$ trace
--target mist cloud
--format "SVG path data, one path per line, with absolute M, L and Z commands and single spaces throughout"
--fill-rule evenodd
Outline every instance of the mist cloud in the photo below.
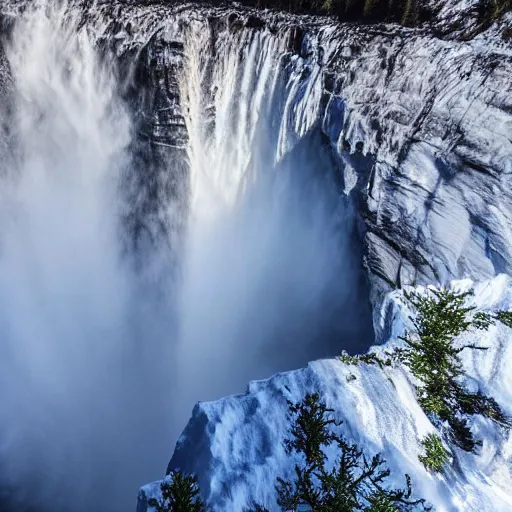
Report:
M 196 401 L 242 391 L 249 380 L 301 365 L 312 358 L 330 355 L 344 348 L 342 338 L 353 340 L 366 332 L 353 317 L 358 314 L 359 258 L 351 243 L 353 225 L 350 206 L 340 198 L 328 150 L 321 145 L 319 133 L 311 133 L 282 159 L 275 159 L 281 136 L 272 127 L 281 110 L 269 108 L 270 101 L 285 101 L 271 72 L 280 48 L 275 43 L 264 68 L 243 74 L 231 47 L 220 60 L 216 79 L 224 81 L 216 100 L 216 132 L 206 131 L 205 86 L 198 71 L 199 49 L 189 44 L 182 92 L 188 107 L 191 196 L 188 229 L 178 272 L 171 279 L 164 264 L 161 275 L 139 273 L 126 250 L 127 231 L 122 223 L 124 213 L 123 178 L 130 163 L 129 146 L 134 135 L 127 106 L 117 95 L 113 62 L 98 57 L 92 35 L 78 27 L 71 11 L 39 2 L 17 22 L 7 52 L 14 81 L 13 158 L 0 187 L 0 458 L 4 485 L 15 487 L 23 501 L 49 511 L 130 511 L 139 486 L 162 475 L 176 439 Z

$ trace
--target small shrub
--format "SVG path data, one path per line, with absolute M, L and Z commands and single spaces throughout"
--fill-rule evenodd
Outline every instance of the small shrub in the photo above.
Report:
M 348 365 L 358 365 L 360 362 L 360 356 L 353 356 L 349 355 L 346 351 L 343 351 L 339 357 L 340 361 Z
M 392 362 L 391 357 L 393 355 L 389 354 L 387 359 L 382 359 L 378 357 L 375 353 L 369 352 L 365 354 L 353 356 L 349 355 L 347 352 L 343 351 L 339 357 L 340 361 L 345 364 L 352 365 L 358 365 L 359 363 L 363 363 L 371 365 L 378 365 L 381 369 L 385 366 L 391 366 Z
M 430 471 L 441 472 L 450 459 L 449 453 L 444 446 L 440 437 L 434 433 L 430 433 L 421 442 L 425 450 L 426 454 L 418 458 L 422 462 L 426 469 Z

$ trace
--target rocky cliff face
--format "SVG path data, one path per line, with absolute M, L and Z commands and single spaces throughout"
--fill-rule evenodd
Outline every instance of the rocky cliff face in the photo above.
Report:
M 191 57 L 196 58 L 201 72 L 202 104 L 214 128 L 216 121 L 215 104 L 222 92 L 224 67 L 243 62 L 237 73 L 256 79 L 252 90 L 244 90 L 242 81 L 234 86 L 234 94 L 263 94 L 263 99 L 254 96 L 248 105 L 268 106 L 276 90 L 281 89 L 276 118 L 278 125 L 272 153 L 278 161 L 315 130 L 322 132 L 337 162 L 343 191 L 355 204 L 360 240 L 364 249 L 364 259 L 376 301 L 384 291 L 407 284 L 441 282 L 468 275 L 481 279 L 510 270 L 511 252 L 510 184 L 512 144 L 510 135 L 512 123 L 510 85 L 512 62 L 507 19 L 475 35 L 470 2 L 463 10 L 449 2 L 438 2 L 438 18 L 429 26 L 413 30 L 387 25 L 372 26 L 346 25 L 323 19 L 191 6 L 169 7 L 163 3 L 117 2 L 84 9 L 84 22 L 93 26 L 101 42 L 115 49 L 125 74 L 125 93 L 131 100 L 138 133 L 136 158 L 140 166 L 135 182 L 146 187 L 146 200 L 129 220 L 137 240 L 146 229 L 153 238 L 169 227 L 163 205 L 171 196 L 187 203 L 187 146 L 190 133 L 182 112 L 188 101 L 178 83 Z M 256 122 L 254 115 L 246 119 L 248 127 Z M 159 222 L 147 222 L 148 215 Z
M 510 83 L 512 60 L 506 22 L 493 26 L 469 40 L 460 41 L 471 32 L 471 23 L 443 40 L 435 36 L 448 18 L 469 20 L 445 1 L 435 26 L 412 30 L 387 25 L 371 26 L 345 25 L 324 19 L 239 11 L 227 8 L 168 7 L 163 3 L 115 2 L 84 9 L 84 23 L 90 24 L 104 43 L 115 48 L 126 76 L 125 92 L 134 107 L 138 138 L 139 178 L 147 189 L 147 201 L 130 221 L 137 238 L 149 224 L 166 229 L 161 196 L 175 196 L 186 202 L 186 150 L 188 135 L 182 112 L 184 103 L 178 82 L 193 41 L 201 40 L 202 86 L 209 96 L 201 101 L 212 106 L 223 85 L 216 76 L 226 52 L 237 59 L 253 59 L 247 63 L 257 77 L 261 58 L 267 55 L 268 77 L 258 77 L 268 87 L 277 74 L 286 88 L 278 144 L 273 148 L 276 158 L 281 158 L 313 130 L 321 129 L 337 158 L 345 194 L 350 195 L 357 204 L 361 240 L 364 245 L 365 262 L 376 292 L 405 284 L 445 281 L 468 274 L 479 278 L 510 271 L 511 252 L 510 183 L 512 145 Z M 147 214 L 161 219 L 157 224 L 143 221 Z M 1 83 L 5 88 L 6 74 L 3 70 Z M 209 112 L 213 126 L 216 111 Z

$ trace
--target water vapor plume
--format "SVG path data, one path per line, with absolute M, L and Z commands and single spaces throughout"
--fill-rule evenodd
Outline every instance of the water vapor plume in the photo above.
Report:
M 122 254 L 120 179 L 128 160 L 126 152 L 131 136 L 128 112 L 117 96 L 112 62 L 99 59 L 91 36 L 85 28 L 78 28 L 78 15 L 65 4 L 37 2 L 16 23 L 7 52 L 14 83 L 12 130 L 12 164 L 2 179 L 0 194 L 0 452 L 3 484 L 15 488 L 21 501 L 31 504 L 38 510 L 129 510 L 133 505 L 137 487 L 164 465 L 172 443 L 168 437 L 170 393 L 162 392 L 157 401 L 152 398 L 164 383 L 158 368 L 165 335 L 164 321 L 156 318 L 140 293 L 141 286 Z
M 179 115 L 185 118 L 187 137 L 187 204 L 159 204 L 152 211 L 167 212 L 159 219 L 171 234 L 178 215 L 187 224 L 178 248 L 172 236 L 138 251 L 125 222 L 138 199 L 126 184 L 132 173 L 146 171 L 134 165 L 133 142 L 140 142 L 129 105 L 120 95 L 114 56 L 98 49 L 94 33 L 77 4 L 37 0 L 18 17 L 5 47 L 13 84 L 9 100 L 9 144 L 0 147 L 0 239 L 0 487 L 13 490 L 14 498 L 40 512 L 120 512 L 134 509 L 137 487 L 162 476 L 175 443 L 196 401 L 244 391 L 247 381 L 304 365 L 308 360 L 366 347 L 371 342 L 371 320 L 351 202 L 341 194 L 337 165 L 317 125 L 299 134 L 292 125 L 290 99 L 300 86 L 288 76 L 286 35 L 246 29 L 211 40 L 209 30 L 194 24 L 188 27 L 180 85 Z M 165 162 L 154 167 L 174 177 L 177 170 Z

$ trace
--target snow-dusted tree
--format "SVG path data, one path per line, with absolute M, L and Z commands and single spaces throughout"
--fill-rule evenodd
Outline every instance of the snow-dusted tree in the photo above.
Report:
M 467 300 L 474 292 L 459 292 L 447 289 L 441 290 L 430 290 L 427 294 L 407 293 L 406 297 L 417 313 L 411 320 L 415 329 L 403 338 L 406 348 L 398 351 L 398 356 L 410 369 L 419 382 L 417 386 L 418 400 L 424 411 L 435 420 L 439 420 L 446 425 L 449 440 L 466 451 L 474 451 L 482 443 L 474 438 L 467 421 L 467 415 L 481 414 L 506 428 L 512 427 L 511 419 L 506 416 L 497 402 L 479 391 L 471 393 L 463 384 L 464 371 L 460 358 L 460 353 L 465 350 L 487 350 L 487 348 L 474 343 L 466 342 L 460 343 L 460 336 L 465 333 L 488 329 L 496 320 L 512 326 L 512 313 L 505 311 L 494 314 L 475 312 L 475 308 L 467 305 Z
M 288 403 L 292 419 L 291 438 L 285 441 L 285 447 L 288 454 L 297 453 L 302 460 L 295 468 L 295 478 L 289 481 L 282 478 L 278 478 L 276 487 L 279 505 L 283 511 L 291 511 L 308 510 L 312 512 L 352 512 L 356 511 L 375 512 L 400 512 L 414 510 L 428 510 L 423 499 L 411 499 L 412 492 L 410 478 L 406 475 L 406 489 L 387 488 L 386 481 L 391 472 L 379 454 L 369 459 L 357 446 L 349 443 L 337 431 L 341 423 L 335 420 L 332 415 L 334 411 L 321 402 L 318 394 L 308 394 L 303 401 L 296 404 Z M 339 455 L 334 464 L 328 464 L 325 448 L 333 444 L 338 447 Z M 262 512 L 266 510 L 260 507 L 257 511 Z
M 206 512 L 206 508 L 200 497 L 196 475 L 187 475 L 179 471 L 173 471 L 168 479 L 164 480 L 161 484 L 162 499 L 160 501 L 153 498 L 148 501 L 148 504 L 159 512 Z

